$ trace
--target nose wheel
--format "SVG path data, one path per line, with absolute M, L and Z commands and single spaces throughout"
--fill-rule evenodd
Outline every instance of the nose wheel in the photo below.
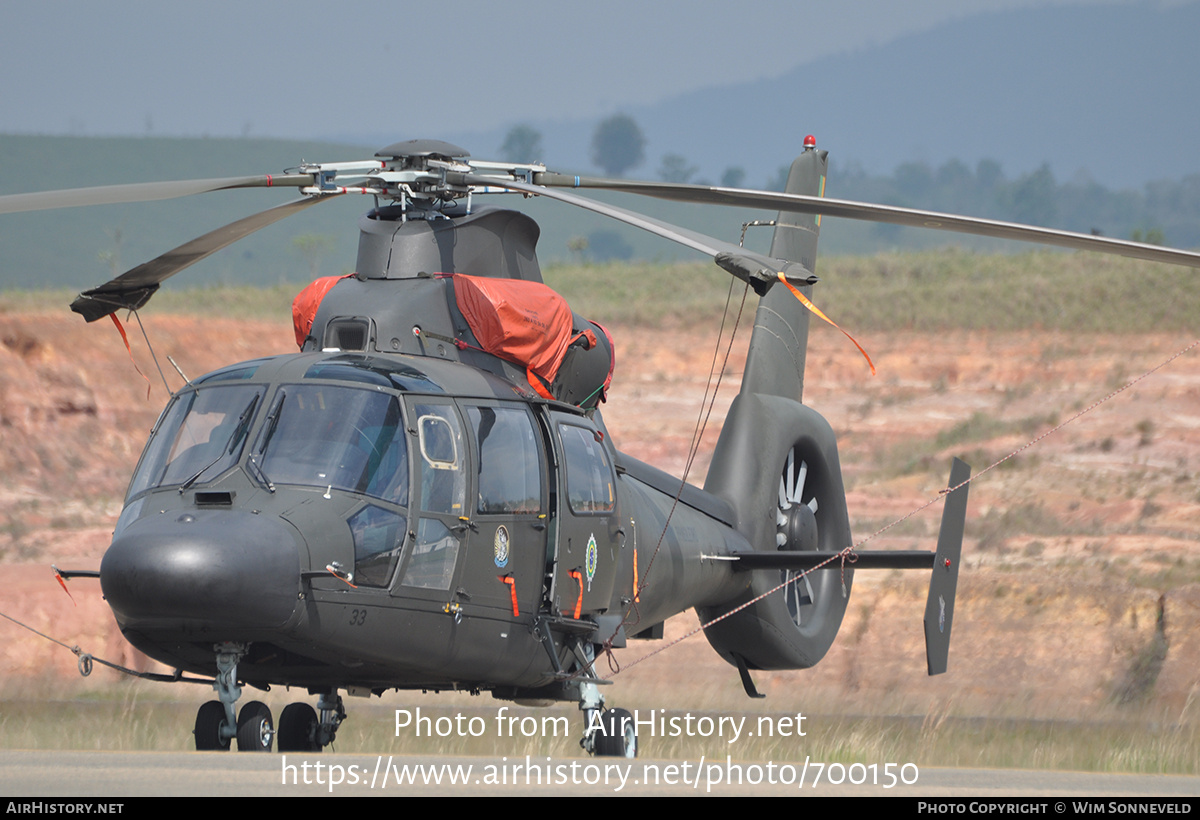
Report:
M 230 749 L 232 739 L 236 737 L 239 751 L 271 752 L 275 737 L 275 728 L 270 708 L 256 700 L 245 704 L 235 718 L 235 705 L 241 694 L 241 687 L 237 685 L 237 665 L 248 649 L 247 644 L 227 643 L 214 645 L 217 670 L 213 685 L 220 699 L 204 703 L 198 710 L 193 733 L 196 749 L 200 751 L 221 751 Z
M 231 740 L 236 736 L 238 751 L 271 752 L 276 733 L 271 712 L 268 706 L 258 701 L 252 701 L 243 706 L 237 720 L 236 727 L 231 729 L 227 721 L 225 704 L 215 700 L 204 703 L 197 712 L 194 731 L 195 746 L 198 751 L 228 751 L 231 747 Z

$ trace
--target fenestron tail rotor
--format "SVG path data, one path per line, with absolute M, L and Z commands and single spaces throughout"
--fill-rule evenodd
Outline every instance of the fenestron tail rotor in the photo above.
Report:
M 809 501 L 804 501 L 808 471 L 807 461 L 797 458 L 795 448 L 788 452 L 787 461 L 780 482 L 776 540 L 777 547 L 810 550 L 817 550 L 817 514 L 819 507 L 816 495 L 809 490 Z M 797 627 L 803 626 L 806 617 L 805 608 L 813 604 L 816 596 L 808 573 L 802 573 L 791 570 L 782 570 L 781 579 L 786 585 L 784 593 L 790 617 Z
M 787 465 L 780 480 L 779 503 L 779 511 L 777 515 L 777 524 L 780 529 L 776 536 L 776 545 L 782 548 L 789 540 L 784 529 L 787 523 L 786 513 L 792 508 L 804 504 L 815 516 L 819 506 L 816 496 L 814 494 L 806 504 L 802 501 L 808 469 L 807 463 L 802 460 L 796 465 L 795 451 L 791 450 L 788 455 Z

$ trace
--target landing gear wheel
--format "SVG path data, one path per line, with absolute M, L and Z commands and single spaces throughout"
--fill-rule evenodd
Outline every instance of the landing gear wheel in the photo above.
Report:
M 635 758 L 637 754 L 637 741 L 636 726 L 632 715 L 628 710 L 617 708 L 606 711 L 601 718 L 604 733 L 595 736 L 595 752 L 596 756 Z
M 222 740 L 220 731 L 225 718 L 225 710 L 222 703 L 214 700 L 204 703 L 197 712 L 194 731 L 195 747 L 197 751 L 229 750 L 231 741 L 227 738 Z
M 257 701 L 252 701 L 243 706 L 238 718 L 238 727 L 237 738 L 239 751 L 271 752 L 275 732 L 270 709 L 264 704 Z
M 277 737 L 277 744 L 279 752 L 320 752 L 322 747 L 316 740 L 316 736 L 319 723 L 316 712 L 313 707 L 306 703 L 293 703 L 286 706 L 280 716 Z

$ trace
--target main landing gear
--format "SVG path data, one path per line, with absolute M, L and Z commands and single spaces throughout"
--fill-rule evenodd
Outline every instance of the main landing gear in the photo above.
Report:
M 235 704 L 242 694 L 237 682 L 236 668 L 238 661 L 246 654 L 247 648 L 245 644 L 223 643 L 214 647 L 218 672 L 213 685 L 220 699 L 204 703 L 197 712 L 194 734 L 197 751 L 228 750 L 236 736 L 238 751 L 270 752 L 276 740 L 280 752 L 317 752 L 334 741 L 338 727 L 346 717 L 342 699 L 335 690 L 320 695 L 316 709 L 305 703 L 290 703 L 282 712 L 277 731 L 269 706 L 256 700 L 245 704 L 235 718 Z
M 581 748 L 594 756 L 636 758 L 638 749 L 636 726 L 633 716 L 629 711 L 621 708 L 604 709 L 604 699 L 598 685 L 586 678 L 578 684 L 579 706 L 584 715 L 585 723 L 584 735 L 580 742 Z M 584 651 L 585 671 L 591 675 L 594 667 L 594 650 L 589 645 Z
M 318 752 L 334 741 L 338 727 L 346 717 L 343 702 L 336 689 L 320 695 L 316 710 L 306 703 L 293 703 L 288 705 L 281 714 L 278 735 L 278 747 L 280 752 Z

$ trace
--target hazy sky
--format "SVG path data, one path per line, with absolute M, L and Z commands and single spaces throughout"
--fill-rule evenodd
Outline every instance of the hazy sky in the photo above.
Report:
M 856 0 L 837 3 L 796 0 L 607 0 L 600 2 L 545 0 L 406 2 L 295 0 L 277 2 L 218 0 L 187 3 L 65 0 L 0 0 L 4 23 L 0 28 L 0 131 L 48 134 L 313 137 L 352 133 L 434 133 L 499 127 L 528 118 L 588 118 L 699 88 L 769 77 L 821 56 L 880 43 L 965 15 L 1030 6 L 1098 4 L 1106 0 Z

